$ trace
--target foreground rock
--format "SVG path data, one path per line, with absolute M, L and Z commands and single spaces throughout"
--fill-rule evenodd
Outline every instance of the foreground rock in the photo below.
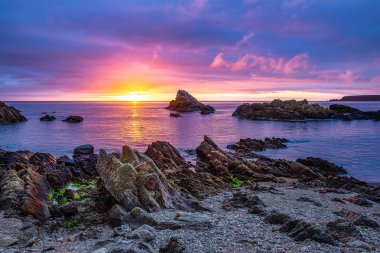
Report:
M 334 176 L 341 174 L 346 174 L 347 172 L 345 169 L 335 164 L 322 159 L 320 158 L 308 157 L 304 159 L 299 158 L 296 161 L 312 169 L 316 172 L 320 173 L 325 176 L 333 175 Z
M 69 116 L 65 119 L 63 121 L 70 123 L 79 123 L 83 121 L 84 120 L 83 117 L 79 116 L 78 116 L 73 115 Z
M 0 101 L 0 124 L 3 123 L 15 123 L 22 122 L 27 120 L 20 112 L 19 110 L 12 106 L 8 106 L 4 103 Z
M 364 112 L 352 107 L 339 105 L 333 105 L 326 109 L 318 104 L 309 104 L 307 100 L 298 101 L 294 100 L 288 100 L 284 101 L 277 99 L 269 103 L 258 103 L 250 104 L 246 103 L 239 106 L 233 114 L 233 116 L 245 119 L 256 120 L 271 120 L 288 121 L 311 120 L 339 119 L 342 120 L 380 120 L 380 111 Z
M 107 154 L 105 150 L 100 150 L 99 159 L 96 168 L 105 187 L 116 200 L 127 210 L 131 210 L 135 207 L 141 207 L 149 211 L 155 211 L 166 208 L 190 209 L 192 205 L 196 202 L 190 195 L 183 193 L 176 189 L 168 180 L 162 172 L 150 158 L 143 154 L 133 149 L 128 146 L 124 146 L 122 156 L 120 159 L 111 154 Z
M 227 148 L 231 149 L 238 153 L 249 153 L 253 151 L 263 151 L 267 149 L 277 149 L 286 148 L 286 146 L 284 143 L 288 142 L 288 140 L 283 138 L 278 138 L 272 137 L 274 138 L 266 138 L 263 140 L 247 138 L 248 139 L 240 139 L 240 141 L 234 144 L 228 145 Z
M 195 98 L 186 91 L 184 90 L 178 90 L 176 97 L 176 99 L 171 101 L 167 109 L 172 110 L 179 112 L 187 112 L 200 111 L 201 114 L 207 114 L 214 113 L 215 109 L 209 105 L 205 105 L 201 103 Z
M 47 115 L 49 114 L 45 115 L 39 119 L 41 120 L 39 121 L 52 121 L 56 120 L 56 117 L 52 115 Z
M 148 146 L 145 154 L 150 157 L 162 172 L 164 173 L 168 180 L 175 184 L 182 191 L 190 193 L 195 196 L 200 197 L 207 195 L 219 193 L 220 192 L 227 187 L 225 183 L 220 178 L 216 177 L 209 173 L 200 171 L 200 169 L 187 162 L 175 148 L 168 142 L 157 141 Z

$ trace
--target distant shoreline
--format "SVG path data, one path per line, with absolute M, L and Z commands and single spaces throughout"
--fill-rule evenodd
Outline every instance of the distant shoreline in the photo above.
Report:
M 353 101 L 380 101 L 380 95 L 359 95 L 355 96 L 345 96 L 340 99 L 332 99 L 329 101 L 346 101 L 344 102 Z

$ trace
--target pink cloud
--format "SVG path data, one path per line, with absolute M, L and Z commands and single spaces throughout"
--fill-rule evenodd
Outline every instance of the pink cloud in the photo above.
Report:
M 299 54 L 289 59 L 281 58 L 277 58 L 269 56 L 262 56 L 254 54 L 247 54 L 242 57 L 234 62 L 229 62 L 224 59 L 222 53 L 218 53 L 215 57 L 213 61 L 210 66 L 213 68 L 226 68 L 234 71 L 253 70 L 257 70 L 262 72 L 266 72 L 287 74 L 291 74 L 297 72 L 298 70 L 305 69 L 309 66 L 308 59 L 308 55 L 305 53 Z

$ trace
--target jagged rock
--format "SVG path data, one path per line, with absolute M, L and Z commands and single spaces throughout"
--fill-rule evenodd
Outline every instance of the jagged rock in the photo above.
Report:
M 170 113 L 169 116 L 172 117 L 176 118 L 181 117 L 182 117 L 182 115 L 178 113 Z
M 293 237 L 295 241 L 303 241 L 309 239 L 319 242 L 330 244 L 334 244 L 334 238 L 330 235 L 322 231 L 312 223 L 295 219 L 294 219 L 287 221 L 285 224 L 280 227 L 279 231 L 285 233 L 287 233 L 289 237 Z
M 329 119 L 333 114 L 333 112 L 317 104 L 309 104 L 307 100 L 300 101 L 292 100 L 284 101 L 277 99 L 269 103 L 256 103 L 250 104 L 246 103 L 241 105 L 237 108 L 233 114 L 236 117 L 254 120 L 296 120 L 319 119 Z
M 247 138 L 248 139 L 240 139 L 239 142 L 227 146 L 227 148 L 231 149 L 238 153 L 249 153 L 253 151 L 263 151 L 267 149 L 275 149 L 286 148 L 286 147 L 285 143 L 289 140 L 282 138 L 278 138 L 272 137 L 274 138 L 266 138 L 263 140 Z
M 171 101 L 167 109 L 172 110 L 174 110 L 180 112 L 184 112 L 201 111 L 202 114 L 207 114 L 215 112 L 214 108 L 208 105 L 205 105 L 201 103 L 195 98 L 186 91 L 182 90 L 178 90 L 176 97 L 176 99 Z
M 235 192 L 234 192 L 232 197 L 224 200 L 222 204 L 222 208 L 225 210 L 231 210 L 234 208 L 250 208 L 254 207 L 258 205 L 261 206 L 265 206 L 264 202 L 257 196 L 245 191 L 237 191 Z
M 164 247 L 162 247 L 159 249 L 159 253 L 185 253 L 185 248 L 183 244 L 177 239 L 178 238 L 174 236 L 170 238 L 168 244 Z
M 45 115 L 39 119 L 41 120 L 39 121 L 52 121 L 56 120 L 56 117 L 52 115 L 47 115 L 49 114 Z
M 226 184 L 221 179 L 206 172 L 200 172 L 198 168 L 187 162 L 180 154 L 170 143 L 163 141 L 157 141 L 149 145 L 145 153 L 148 157 L 149 156 L 170 181 L 179 187 L 183 192 L 188 192 L 197 197 L 211 194 L 215 194 L 226 188 Z
M 36 167 L 38 173 L 43 174 L 45 174 L 55 170 L 56 168 L 57 162 L 56 158 L 52 155 L 48 153 L 37 153 L 39 152 L 35 153 L 30 157 L 29 162 Z
M 143 225 L 133 231 L 129 238 L 134 239 L 140 239 L 147 242 L 154 240 L 156 236 L 156 230 L 152 227 L 146 224 Z
M 15 123 L 22 122 L 27 120 L 20 112 L 19 110 L 12 106 L 8 106 L 3 102 L 0 101 L 0 124 L 5 123 Z
M 158 223 L 157 222 L 151 215 L 141 208 L 139 207 L 134 207 L 130 212 L 131 216 L 138 222 L 136 223 L 147 224 L 153 226 L 154 226 Z
M 335 176 L 339 174 L 345 174 L 348 172 L 342 167 L 338 166 L 335 164 L 321 158 L 307 157 L 306 159 L 302 159 L 300 158 L 296 160 L 297 162 L 302 164 L 310 168 L 314 171 L 323 175 L 326 176 L 332 175 Z
M 177 212 L 174 218 L 174 219 L 181 222 L 187 223 L 188 226 L 209 227 L 211 227 L 212 223 L 211 217 L 207 215 L 199 213 L 193 213 L 179 212 L 178 214 Z
M 226 181 L 231 174 L 240 179 L 246 179 L 253 178 L 257 181 L 268 179 L 267 180 L 271 180 L 270 177 L 258 174 L 263 171 L 262 168 L 251 162 L 247 160 L 236 157 L 224 151 L 217 146 L 214 141 L 207 136 L 204 136 L 204 141 L 198 146 L 196 150 L 197 156 L 197 164 L 200 168 L 209 173 L 215 176 L 223 177 Z
M 105 187 L 116 200 L 127 210 L 131 210 L 135 207 L 142 207 L 149 211 L 159 210 L 163 208 L 170 208 L 189 209 L 195 200 L 189 194 L 182 193 L 178 190 L 169 182 L 165 176 L 152 160 L 147 156 L 127 146 L 123 146 L 123 154 L 120 160 L 113 155 L 108 153 L 104 150 L 100 150 L 99 157 L 96 168 Z
M 288 221 L 290 220 L 290 216 L 286 214 L 275 212 L 273 213 L 271 213 L 266 216 L 265 215 L 264 222 L 271 224 L 284 224 Z
M 44 177 L 28 166 L 18 168 L 20 170 L 11 170 L 3 172 L 0 183 L 0 202 L 5 203 L 0 207 L 8 212 L 30 214 L 40 220 L 46 220 L 50 215 L 47 203 L 47 195 L 49 191 L 48 185 Z
M 128 212 L 122 207 L 120 205 L 116 204 L 108 212 L 111 223 L 119 226 L 124 223 L 126 222 L 128 216 Z
M 85 144 L 87 145 L 82 145 L 75 148 L 73 154 L 74 162 L 73 166 L 75 167 L 79 167 L 81 172 L 79 173 L 83 172 L 87 175 L 92 176 L 97 176 L 96 165 L 98 159 L 98 155 L 94 153 L 94 146 L 89 144 Z M 68 162 L 67 160 L 66 163 Z
M 84 120 L 83 117 L 74 115 L 70 115 L 72 116 L 68 116 L 66 119 L 62 120 L 69 123 L 79 123 L 83 121 Z
M 254 206 L 250 208 L 249 207 L 248 213 L 250 214 L 254 214 L 258 215 L 263 216 L 267 215 L 267 212 L 263 207 L 259 206 Z
M 17 170 L 20 166 L 29 164 L 29 160 L 33 154 L 33 152 L 24 150 L 26 151 L 15 151 L 17 152 L 5 151 L 0 153 L 0 170 L 8 170 L 15 169 Z

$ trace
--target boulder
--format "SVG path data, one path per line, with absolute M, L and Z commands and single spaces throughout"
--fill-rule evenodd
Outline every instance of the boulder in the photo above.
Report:
M 186 91 L 184 90 L 178 90 L 176 97 L 176 99 L 171 101 L 168 106 L 167 109 L 172 110 L 179 112 L 188 112 L 199 111 L 203 114 L 207 114 L 215 112 L 214 108 L 208 105 L 205 105 L 201 103 L 195 98 Z
M 156 229 L 146 224 L 143 225 L 131 232 L 133 233 L 129 236 L 129 238 L 134 239 L 139 239 L 148 242 L 154 240 L 156 236 Z
M 290 216 L 286 214 L 277 212 L 273 212 L 275 213 L 271 213 L 266 216 L 265 215 L 264 222 L 271 224 L 284 224 L 290 220 Z
M 72 116 L 68 116 L 66 119 L 62 120 L 69 123 L 79 123 L 83 121 L 84 120 L 83 117 L 74 115 L 70 115 Z
M 85 144 L 87 145 L 82 145 L 75 148 L 73 152 L 73 157 L 74 159 L 81 156 L 89 156 L 93 154 L 94 154 L 94 146 L 89 144 Z
M 96 167 L 100 177 L 105 187 L 114 198 L 127 210 L 131 210 L 135 207 L 141 207 L 149 211 L 159 210 L 163 208 L 171 208 L 188 209 L 197 201 L 191 195 L 182 193 L 171 184 L 162 172 L 149 157 L 128 146 L 124 146 L 121 159 L 116 158 L 113 154 L 108 154 L 104 149 L 100 150 L 99 158 Z
M 46 114 L 47 115 L 45 115 L 40 118 L 40 121 L 52 121 L 56 120 L 56 117 L 55 116 Z
M 22 122 L 27 120 L 20 112 L 20 111 L 15 108 L 16 107 L 6 105 L 5 103 L 0 101 L 0 124 L 5 123 L 15 123 Z
M 360 113 L 362 112 L 358 109 L 348 106 L 340 104 L 333 104 L 329 106 L 329 109 L 336 112 L 340 114 L 347 114 L 345 113 L 351 114 L 356 113 Z
M 187 162 L 175 148 L 170 143 L 163 141 L 157 141 L 148 146 L 145 154 L 150 157 L 162 172 L 164 173 L 168 180 L 178 186 L 181 191 L 187 192 L 197 197 L 206 195 L 215 194 L 226 188 L 226 184 L 220 178 L 216 177 L 209 173 L 205 172 L 200 172 L 198 168 Z
M 234 192 L 232 197 L 225 199 L 222 204 L 222 208 L 226 210 L 231 210 L 234 208 L 252 208 L 257 206 L 264 207 L 265 205 L 263 201 L 257 196 L 252 194 L 251 192 L 243 191 L 238 191 Z

